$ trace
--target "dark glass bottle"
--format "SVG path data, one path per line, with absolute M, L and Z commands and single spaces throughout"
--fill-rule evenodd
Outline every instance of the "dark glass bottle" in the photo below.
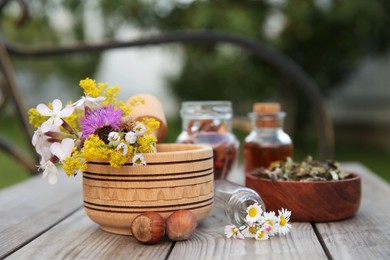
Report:
M 253 128 L 250 134 L 245 138 L 244 149 L 245 172 L 247 174 L 253 171 L 254 169 L 262 167 L 268 168 L 272 162 L 277 161 L 284 160 L 288 157 L 291 157 L 293 153 L 293 145 L 291 139 L 283 130 L 283 123 L 286 113 L 280 111 L 280 105 L 277 103 L 256 103 L 253 107 L 253 112 L 248 114 L 253 124 Z

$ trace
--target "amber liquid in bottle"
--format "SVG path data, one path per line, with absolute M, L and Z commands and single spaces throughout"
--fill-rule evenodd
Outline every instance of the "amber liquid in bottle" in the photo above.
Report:
M 248 142 L 244 144 L 245 166 L 245 172 L 248 173 L 252 172 L 254 169 L 258 168 L 263 167 L 267 168 L 272 162 L 277 161 L 284 160 L 288 157 L 292 157 L 293 149 L 292 144 L 280 144 L 276 145 L 270 144 L 264 144 L 253 142 Z

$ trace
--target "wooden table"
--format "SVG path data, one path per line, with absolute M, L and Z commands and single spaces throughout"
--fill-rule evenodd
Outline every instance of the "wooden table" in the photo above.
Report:
M 362 165 L 357 163 L 345 163 L 344 168 L 362 175 L 363 194 L 361 207 L 355 217 L 343 221 L 324 223 L 293 223 L 292 232 L 285 237 L 274 237 L 266 241 L 257 241 L 253 239 L 241 240 L 226 239 L 223 234 L 224 225 L 228 224 L 222 213 L 214 210 L 205 220 L 200 223 L 195 234 L 190 240 L 182 242 L 172 242 L 165 238 L 160 244 L 148 246 L 140 244 L 131 237 L 111 234 L 103 231 L 85 215 L 82 205 L 81 177 L 71 178 L 63 177 L 56 186 L 49 185 L 46 180 L 36 177 L 4 190 L 0 191 L 0 259 L 6 257 L 10 259 L 230 259 L 255 259 L 261 258 L 284 259 L 390 259 L 390 186 Z

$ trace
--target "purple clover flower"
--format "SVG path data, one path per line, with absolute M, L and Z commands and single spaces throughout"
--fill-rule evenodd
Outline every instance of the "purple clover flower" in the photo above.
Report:
M 87 138 L 90 134 L 98 134 L 99 129 L 110 128 L 113 130 L 118 130 L 122 115 L 122 110 L 118 109 L 117 110 L 111 105 L 107 105 L 109 106 L 100 107 L 96 109 L 92 110 L 86 110 L 86 115 L 80 121 L 82 133 L 83 138 Z

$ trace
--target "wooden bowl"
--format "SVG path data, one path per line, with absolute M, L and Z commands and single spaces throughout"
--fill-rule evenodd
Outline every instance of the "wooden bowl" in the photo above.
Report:
M 145 211 L 154 211 L 158 213 L 165 219 L 176 210 L 185 209 L 192 211 L 199 221 L 205 218 L 212 209 L 213 199 L 213 154 L 211 146 L 201 145 L 179 144 L 158 144 L 157 153 L 143 154 L 148 165 L 135 167 L 130 162 L 119 168 L 111 167 L 107 161 L 96 161 L 89 163 L 87 168 L 83 175 L 83 186 L 84 208 L 90 219 L 100 225 L 103 230 L 118 234 L 131 235 L 130 227 L 134 218 Z
M 311 181 L 307 182 L 289 181 L 275 181 L 267 179 L 254 177 L 254 176 L 247 174 L 246 179 L 246 186 L 258 192 L 265 204 L 267 211 L 276 211 L 282 208 L 286 208 L 292 212 L 291 220 L 299 222 L 324 222 L 344 219 L 352 217 L 357 211 L 360 205 L 361 195 L 361 177 L 354 173 L 351 178 L 337 181 Z

